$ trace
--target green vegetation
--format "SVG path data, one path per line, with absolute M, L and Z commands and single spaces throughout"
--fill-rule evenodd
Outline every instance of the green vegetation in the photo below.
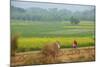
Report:
M 80 20 L 72 16 L 70 19 L 71 24 L 79 24 L 80 22 Z
M 94 25 L 95 17 L 95 6 L 91 6 L 73 5 L 69 4 L 69 5 L 58 4 L 38 3 L 32 2 L 34 3 L 28 2 L 21 2 L 21 3 L 19 2 L 11 1 L 11 36 L 15 36 L 17 34 L 19 35 L 18 42 L 18 46 L 17 51 L 20 52 L 36 50 L 40 50 L 46 43 L 58 41 L 61 42 L 61 48 L 71 48 L 72 46 L 73 40 L 76 40 L 78 43 L 78 47 L 93 46 L 94 46 L 94 35 L 95 29 Z M 22 5 L 25 4 L 27 5 Z M 19 5 L 20 3 L 20 7 Z
M 20 35 L 20 38 L 18 40 L 18 47 L 17 51 L 19 52 L 30 51 L 35 50 L 39 50 L 46 44 L 51 42 L 60 41 L 61 43 L 61 48 L 71 48 L 72 46 L 73 40 L 76 40 L 78 43 L 78 47 L 94 46 L 95 45 L 94 42 L 94 22 L 88 21 L 82 21 L 77 25 L 70 24 L 70 22 L 63 21 L 61 22 L 45 22 L 33 21 L 35 22 L 31 21 L 25 21 L 19 20 L 21 21 L 15 20 L 11 20 L 11 29 L 12 35 L 13 35 L 17 33 L 21 34 Z
M 70 22 L 63 21 L 61 22 L 44 22 L 34 21 L 36 22 L 28 21 L 24 21 L 12 20 L 11 23 L 11 31 L 14 35 L 14 33 L 18 33 L 23 37 L 73 37 L 71 36 L 76 37 L 86 37 L 84 36 L 90 37 L 94 36 L 94 22 L 82 21 L 79 23 L 81 24 L 75 25 L 70 24 Z
M 47 7 L 47 9 L 43 8 L 40 7 L 42 6 L 38 7 L 30 7 L 26 9 L 25 10 L 23 6 L 23 8 L 19 6 L 17 7 L 13 5 L 11 5 L 11 19 L 23 20 L 34 21 L 70 21 L 70 17 L 74 16 L 74 18 L 71 18 L 75 21 L 74 22 L 78 21 L 76 22 L 80 21 L 79 20 L 90 21 L 95 21 L 95 7 L 93 6 L 84 6 L 84 8 L 82 6 L 76 5 L 69 6 L 70 9 L 67 9 L 68 5 L 65 6 L 67 7 L 62 9 L 58 7 L 52 8 Z M 75 6 L 79 6 L 80 8 L 77 8 L 79 7 L 75 8 Z M 83 9 L 81 12 L 81 8 L 80 10 L 81 7 Z M 74 7 L 73 11 L 71 8 L 73 8 Z M 87 9 L 85 8 L 90 7 Z M 63 4 L 62 6 L 64 6 Z M 80 19 L 78 20 L 76 19 Z M 77 11 L 74 11 L 75 10 Z
M 19 47 L 17 51 L 19 52 L 22 51 L 26 51 L 39 50 L 45 45 L 48 43 L 53 43 L 51 42 L 59 41 L 61 44 L 61 48 L 71 48 L 72 46 L 72 44 L 74 39 L 77 40 L 78 44 L 78 47 L 83 47 L 90 46 L 94 46 L 94 40 L 92 38 L 86 37 L 76 37 L 78 38 L 70 37 L 66 38 L 68 37 L 60 37 L 56 38 L 58 37 L 50 38 L 43 38 L 37 37 L 29 38 L 31 37 L 27 38 L 22 38 L 24 37 L 20 38 L 19 37 L 18 46 Z

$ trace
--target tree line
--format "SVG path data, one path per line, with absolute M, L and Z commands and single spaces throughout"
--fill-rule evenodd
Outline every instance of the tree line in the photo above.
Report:
M 22 20 L 38 21 L 71 21 L 73 25 L 73 23 L 75 20 L 78 24 L 79 20 L 82 20 L 95 21 L 95 9 L 80 11 L 75 11 L 75 12 L 65 9 L 51 8 L 45 9 L 37 7 L 34 7 L 26 9 L 21 8 L 17 7 L 11 6 L 11 19 Z

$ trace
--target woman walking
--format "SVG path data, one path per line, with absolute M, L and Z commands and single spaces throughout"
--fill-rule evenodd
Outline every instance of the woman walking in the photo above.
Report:
M 77 44 L 78 44 L 76 40 L 74 40 L 72 46 L 73 48 L 77 48 Z

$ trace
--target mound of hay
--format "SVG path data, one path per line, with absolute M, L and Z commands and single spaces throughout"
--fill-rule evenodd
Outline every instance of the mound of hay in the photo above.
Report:
M 53 63 L 55 61 L 58 54 L 60 50 L 60 44 L 57 40 L 57 42 L 51 43 L 46 44 L 42 49 L 41 52 L 45 58 L 42 60 L 45 60 L 45 63 Z
M 11 56 L 15 56 L 16 49 L 18 48 L 18 41 L 17 43 L 18 39 L 18 35 L 17 34 L 13 36 L 11 36 Z

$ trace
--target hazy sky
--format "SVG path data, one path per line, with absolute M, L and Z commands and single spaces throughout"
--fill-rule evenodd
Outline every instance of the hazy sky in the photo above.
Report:
M 63 9 L 67 9 L 73 11 L 78 11 L 89 10 L 94 8 L 94 6 L 90 6 L 82 5 L 78 5 L 64 4 L 60 4 L 48 3 L 34 2 L 26 2 L 22 1 L 24 2 L 20 1 L 11 1 L 11 5 L 22 8 L 26 9 L 27 8 L 38 7 L 46 9 L 49 8 L 54 8 Z

